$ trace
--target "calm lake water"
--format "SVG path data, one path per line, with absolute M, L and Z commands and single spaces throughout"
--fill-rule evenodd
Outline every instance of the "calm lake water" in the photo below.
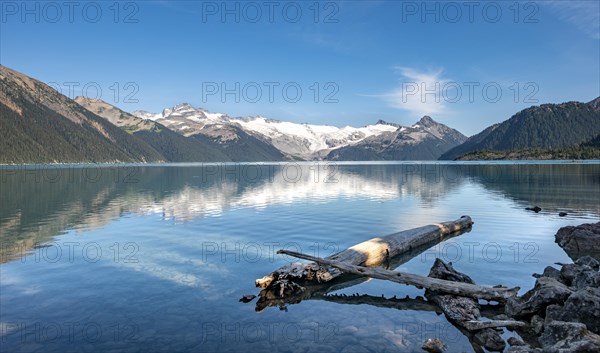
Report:
M 0 170 L 0 351 L 5 352 L 265 352 L 418 352 L 424 339 L 437 336 L 447 343 L 451 352 L 474 351 L 468 339 L 420 299 L 424 290 L 378 280 L 360 280 L 296 303 L 257 308 L 257 299 L 248 304 L 237 301 L 245 294 L 258 294 L 254 281 L 294 259 L 274 254 L 280 247 L 325 257 L 368 238 L 469 215 L 476 221 L 471 231 L 449 239 L 405 262 L 397 261 L 398 270 L 426 275 L 437 256 L 454 264 L 456 269 L 470 275 L 478 284 L 520 286 L 523 291 L 534 286 L 533 274 L 556 262 L 572 261 L 554 242 L 554 235 L 561 226 L 600 221 L 600 163 L 574 164 L 426 164 L 390 164 L 183 165 L 100 167 L 95 166 L 31 167 Z M 523 208 L 536 205 L 543 209 L 537 214 Z M 559 218 L 560 210 L 569 214 Z

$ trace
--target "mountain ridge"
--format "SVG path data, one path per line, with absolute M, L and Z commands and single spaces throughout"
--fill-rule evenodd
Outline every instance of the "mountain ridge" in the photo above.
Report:
M 157 162 L 164 161 L 164 157 L 142 140 L 129 134 L 102 118 L 90 112 L 44 83 L 1 65 L 0 66 L 0 152 L 0 163 L 9 164 L 38 163 L 91 163 L 142 162 Z
M 395 131 L 367 138 L 354 145 L 332 151 L 326 158 L 329 160 L 436 160 L 441 154 L 465 141 L 468 138 L 456 130 L 437 122 L 428 116 L 424 116 L 417 122 L 409 127 L 400 127 Z
M 152 113 L 145 111 L 136 111 L 132 112 L 135 116 L 160 122 L 186 136 L 197 135 L 208 135 L 211 127 L 241 130 L 252 136 L 273 146 L 290 159 L 316 160 L 325 159 L 337 159 L 339 154 L 335 151 L 365 142 L 371 141 L 376 143 L 376 136 L 384 137 L 394 132 L 396 137 L 400 135 L 413 134 L 412 140 L 424 139 L 426 135 L 432 135 L 441 140 L 436 142 L 437 147 L 429 148 L 429 152 L 404 155 L 397 151 L 392 155 L 374 156 L 378 160 L 391 158 L 400 155 L 405 159 L 412 155 L 417 155 L 425 159 L 437 159 L 441 153 L 467 139 L 461 133 L 442 124 L 437 123 L 430 116 L 425 116 L 412 126 L 403 126 L 399 124 L 379 120 L 374 124 L 361 127 L 346 126 L 341 128 L 329 125 L 301 124 L 266 118 L 261 116 L 247 117 L 233 117 L 220 113 L 212 113 L 200 108 L 194 108 L 190 103 L 181 103 L 172 107 L 163 109 L 162 113 Z M 452 135 L 450 141 L 443 140 L 447 134 Z M 424 136 L 417 137 L 417 132 Z M 408 149 L 415 150 L 414 145 Z M 224 131 L 219 135 L 227 135 Z M 401 149 L 399 144 L 395 150 Z M 407 142 L 401 145 L 411 144 Z
M 533 148 L 552 149 L 576 146 L 592 138 L 600 132 L 600 97 L 586 103 L 572 101 L 555 104 L 548 103 L 523 109 L 501 123 L 494 124 L 468 139 L 464 143 L 453 148 L 442 155 L 439 159 L 446 160 L 455 159 L 465 154 L 483 150 L 492 151 L 507 151 Z
M 200 162 L 233 161 L 226 154 L 220 151 L 219 147 L 207 141 L 202 141 L 183 136 L 169 129 L 160 123 L 150 120 L 138 118 L 114 106 L 99 99 L 91 99 L 86 97 L 78 96 L 73 100 L 93 113 L 106 119 L 110 122 L 131 134 L 140 138 L 164 156 L 167 161 L 172 162 Z
M 600 97 L 587 103 L 571 102 L 533 106 L 518 112 L 504 122 L 493 124 L 479 133 L 468 138 L 458 131 L 438 122 L 426 115 L 410 126 L 379 120 L 374 124 L 361 127 L 306 124 L 272 119 L 261 116 L 234 117 L 221 113 L 213 113 L 185 102 L 163 109 L 160 114 L 140 110 L 129 113 L 100 100 L 78 97 L 72 100 L 40 81 L 0 65 L 0 164 L 42 163 L 110 163 L 183 162 L 244 162 L 300 160 L 420 160 L 453 159 L 457 156 L 479 150 L 513 150 L 532 148 L 558 148 L 576 146 L 600 134 Z

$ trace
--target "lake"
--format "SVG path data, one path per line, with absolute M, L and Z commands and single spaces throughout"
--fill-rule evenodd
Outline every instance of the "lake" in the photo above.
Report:
M 425 291 L 387 281 L 358 279 L 297 303 L 262 305 L 238 302 L 243 295 L 259 293 L 253 281 L 294 260 L 274 253 L 282 248 L 324 257 L 373 237 L 470 215 L 475 223 L 472 229 L 395 263 L 396 269 L 426 276 L 436 257 L 453 262 L 456 269 L 471 276 L 477 284 L 519 286 L 522 293 L 534 285 L 533 274 L 556 262 L 572 262 L 554 242 L 554 235 L 561 226 L 600 221 L 600 163 L 397 163 L 182 164 L 133 166 L 47 166 L 3 167 L 0 171 L 0 348 L 2 352 L 306 352 L 418 352 L 424 340 L 435 336 L 447 343 L 450 352 L 473 351 L 470 341 L 420 298 Z M 524 210 L 529 206 L 541 206 L 541 213 Z M 515 334 L 506 330 L 505 338 Z

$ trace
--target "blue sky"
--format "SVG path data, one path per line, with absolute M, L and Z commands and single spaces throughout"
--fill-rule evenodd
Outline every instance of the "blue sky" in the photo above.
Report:
M 99 2 L 23 2 L 2 1 L 0 11 L 0 63 L 50 84 L 70 96 L 80 95 L 85 85 L 87 96 L 98 97 L 127 111 L 140 109 L 156 112 L 182 102 L 232 116 L 261 115 L 276 119 L 322 124 L 362 126 L 382 119 L 403 124 L 412 124 L 425 114 L 470 136 L 530 105 L 578 100 L 588 101 L 600 95 L 600 1 L 476 2 L 349 1 L 295 2 L 177 1 Z

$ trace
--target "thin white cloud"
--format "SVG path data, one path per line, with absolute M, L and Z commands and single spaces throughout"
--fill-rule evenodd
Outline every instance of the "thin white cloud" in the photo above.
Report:
M 395 71 L 401 76 L 399 86 L 390 92 L 380 96 L 392 107 L 406 111 L 416 116 L 431 115 L 436 115 L 447 112 L 447 103 L 442 95 L 444 90 L 445 84 L 451 81 L 442 76 L 444 70 L 440 69 L 429 71 L 421 71 L 415 68 L 401 67 L 396 67 Z
M 579 29 L 579 30 L 595 39 L 600 39 L 600 2 L 596 1 L 584 1 L 570 0 L 568 1 L 562 0 L 560 1 L 556 1 L 540 2 L 540 4 L 549 5 L 559 17 L 562 20 L 570 23 Z

